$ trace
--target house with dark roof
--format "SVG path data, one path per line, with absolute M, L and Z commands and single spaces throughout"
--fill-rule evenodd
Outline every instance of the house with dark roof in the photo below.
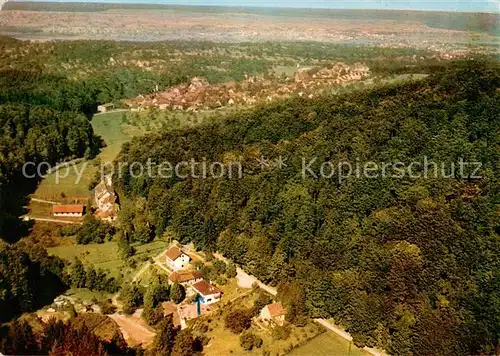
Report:
M 186 268 L 190 261 L 190 257 L 180 249 L 176 247 L 172 247 L 167 251 L 166 256 L 166 260 L 167 266 L 176 271 L 181 270 Z
M 285 320 L 286 311 L 285 310 L 281 302 L 277 302 L 265 306 L 261 311 L 260 315 L 260 319 L 266 322 L 271 322 L 269 321 L 277 322 L 275 323 L 282 325 Z
M 221 300 L 222 295 L 223 291 L 214 286 L 210 283 L 204 280 L 201 281 L 196 283 L 192 285 L 192 289 L 199 295 L 199 299 L 200 303 L 205 304 L 212 304 L 217 302 Z

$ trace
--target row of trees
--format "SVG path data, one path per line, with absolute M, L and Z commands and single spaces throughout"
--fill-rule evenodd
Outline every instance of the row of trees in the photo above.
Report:
M 6 336 L 0 340 L 0 350 L 6 354 L 19 355 L 68 355 L 66 354 L 105 356 L 110 355 L 127 355 L 132 356 L 138 354 L 142 354 L 140 350 L 136 350 L 128 347 L 121 333 L 117 330 L 110 341 L 104 341 L 93 333 L 85 324 L 79 325 L 71 321 L 66 323 L 51 318 L 47 323 L 42 323 L 42 330 L 35 331 L 25 320 L 15 320 L 6 331 Z
M 500 311 L 495 295 L 500 292 L 498 273 L 499 257 L 491 253 L 499 244 L 495 203 L 498 189 L 498 138 L 500 95 L 495 89 L 500 85 L 500 70 L 492 63 L 473 61 L 458 64 L 423 81 L 310 101 L 299 99 L 273 104 L 240 114 L 221 122 L 135 140 L 123 148 L 120 160 L 126 162 L 165 162 L 197 161 L 240 162 L 245 173 L 242 179 L 133 177 L 124 170 L 116 185 L 125 197 L 141 202 L 148 225 L 158 235 L 168 229 L 178 235 L 182 243 L 193 242 L 204 250 L 218 250 L 265 281 L 277 285 L 289 313 L 288 320 L 300 326 L 306 316 L 331 317 L 346 326 L 359 346 L 379 346 L 394 354 L 464 354 L 491 353 L 498 344 L 499 324 L 495 317 Z M 438 162 L 415 170 L 420 178 L 386 176 L 370 177 L 353 174 L 342 178 L 338 170 L 327 179 L 302 174 L 302 157 L 316 160 L 309 168 L 318 174 L 322 162 L 425 162 Z M 450 164 L 461 160 L 481 163 L 481 179 L 474 179 L 456 170 L 450 176 Z M 261 156 L 271 159 L 286 157 L 286 167 L 260 167 Z M 443 163 L 447 165 L 446 175 L 422 176 Z
M 92 266 L 85 268 L 82 262 L 78 259 L 76 259 L 73 264 L 69 277 L 71 284 L 74 288 L 87 288 L 93 291 L 105 291 L 109 293 L 116 293 L 119 289 L 119 285 L 114 277 L 108 278 L 107 274 L 104 270 L 100 269 L 97 270 Z

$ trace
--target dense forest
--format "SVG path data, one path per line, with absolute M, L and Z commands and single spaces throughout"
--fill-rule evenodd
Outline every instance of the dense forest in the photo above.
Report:
M 122 197 L 134 201 L 122 210 L 123 226 L 131 240 L 168 231 L 176 234 L 182 243 L 194 242 L 199 249 L 221 252 L 264 281 L 278 286 L 279 295 L 287 307 L 289 321 L 301 324 L 302 316 L 331 317 L 347 328 L 358 345 L 378 346 L 395 355 L 449 355 L 490 354 L 499 347 L 500 281 L 500 226 L 498 217 L 499 177 L 500 71 L 493 63 L 471 61 L 458 64 L 422 81 L 312 100 L 297 98 L 236 115 L 224 121 L 172 132 L 165 132 L 135 140 L 124 146 L 119 160 L 126 162 L 163 162 L 200 161 L 240 162 L 244 169 L 243 179 L 216 178 L 195 179 L 135 177 L 124 167 L 117 185 Z M 477 161 L 482 163 L 480 180 L 455 173 L 429 178 L 357 177 L 339 178 L 338 172 L 330 179 L 301 176 L 302 157 L 318 157 L 311 169 L 318 171 L 320 161 L 422 162 L 425 157 L 435 162 Z M 257 160 L 263 156 L 268 158 L 287 157 L 287 167 L 261 169 Z

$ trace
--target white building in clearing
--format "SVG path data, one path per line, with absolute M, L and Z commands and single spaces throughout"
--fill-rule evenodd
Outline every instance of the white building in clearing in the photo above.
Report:
M 221 300 L 222 295 L 222 291 L 208 282 L 204 280 L 196 283 L 192 285 L 192 289 L 198 294 L 200 298 L 200 302 L 203 304 L 212 304 L 217 302 Z
M 99 183 L 94 189 L 94 202 L 98 209 L 102 212 L 110 212 L 113 208 L 116 201 L 116 196 L 114 191 L 110 183 L 111 178 L 106 178 Z
M 265 306 L 261 311 L 260 316 L 261 320 L 268 322 L 273 321 L 280 325 L 284 324 L 286 312 L 281 302 L 277 302 Z
M 186 254 L 176 247 L 172 247 L 167 251 L 166 256 L 166 260 L 167 266 L 168 266 L 174 270 L 181 270 L 185 268 L 186 268 L 190 261 L 190 257 Z
M 106 103 L 108 104 L 99 105 L 97 108 L 97 109 L 99 113 L 103 113 L 114 109 L 114 104 L 110 103 Z
M 82 205 L 57 205 L 53 206 L 53 216 L 58 217 L 82 217 L 84 212 L 84 206 Z

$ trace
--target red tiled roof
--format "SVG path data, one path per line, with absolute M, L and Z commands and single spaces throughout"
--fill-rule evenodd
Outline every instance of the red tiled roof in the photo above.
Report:
M 274 318 L 275 317 L 281 316 L 286 314 L 286 313 L 281 302 L 278 302 L 274 303 L 267 305 L 268 311 L 269 309 L 270 316 Z
M 53 213 L 83 213 L 84 211 L 84 206 L 82 205 L 55 205 L 57 206 L 53 206 Z
M 203 280 L 194 284 L 193 284 L 192 288 L 196 290 L 199 293 L 203 295 L 208 295 L 212 294 L 221 293 L 222 291 L 216 287 L 209 283 Z
M 169 249 L 166 254 L 166 257 L 173 261 L 174 261 L 181 256 L 182 252 L 179 248 L 175 247 L 173 247 Z
M 174 272 L 170 274 L 169 279 L 173 282 L 175 282 L 182 283 L 201 278 L 201 274 L 199 272 L 195 271 L 188 271 L 186 272 Z

